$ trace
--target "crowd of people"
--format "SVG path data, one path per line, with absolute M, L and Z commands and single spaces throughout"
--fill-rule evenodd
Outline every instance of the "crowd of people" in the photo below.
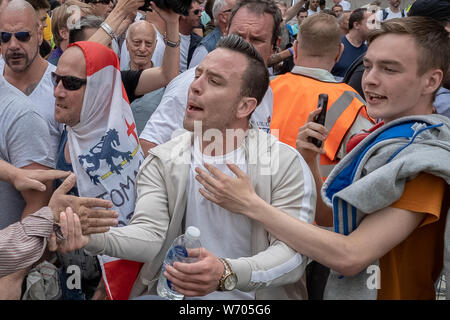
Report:
M 172 7 L 141 0 L 0 0 L 0 204 L 0 299 L 122 300 L 127 299 L 158 299 L 156 289 L 164 258 L 173 241 L 191 225 L 200 229 L 202 248 L 187 250 L 195 262 L 167 265 L 162 269 L 172 288 L 187 298 L 215 300 L 292 299 L 298 300 L 347 299 L 435 299 L 439 284 L 450 277 L 450 0 L 417 0 L 404 9 L 400 0 L 388 0 L 385 9 L 378 0 L 358 8 L 348 1 L 290 0 L 185 0 Z M 325 107 L 327 115 L 322 123 L 317 120 Z M 319 97 L 326 95 L 326 103 L 318 107 Z

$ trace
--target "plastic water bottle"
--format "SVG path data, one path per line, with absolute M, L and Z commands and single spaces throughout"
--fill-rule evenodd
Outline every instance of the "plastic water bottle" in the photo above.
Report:
M 186 249 L 197 248 L 201 248 L 200 237 L 200 230 L 193 226 L 189 226 L 186 231 L 184 235 L 181 235 L 175 239 L 173 243 L 167 252 L 162 268 L 159 279 L 157 288 L 157 292 L 159 296 L 164 297 L 171 300 L 180 300 L 184 298 L 184 295 L 179 293 L 173 289 L 170 281 L 164 276 L 164 272 L 167 264 L 173 266 L 173 263 L 178 261 L 180 262 L 191 263 L 196 261 L 196 258 L 188 258 L 188 254 Z

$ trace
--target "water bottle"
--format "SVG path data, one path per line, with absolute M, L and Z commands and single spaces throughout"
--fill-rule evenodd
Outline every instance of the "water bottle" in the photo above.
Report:
M 175 239 L 173 243 L 167 252 L 165 259 L 163 263 L 162 268 L 158 282 L 157 291 L 158 295 L 165 298 L 172 300 L 180 300 L 184 298 L 184 296 L 173 289 L 170 281 L 164 276 L 164 272 L 167 264 L 172 266 L 175 261 L 189 263 L 194 262 L 198 259 L 194 258 L 188 258 L 188 254 L 186 249 L 197 248 L 201 248 L 200 237 L 200 230 L 193 226 L 189 226 L 186 231 L 184 235 L 181 235 Z

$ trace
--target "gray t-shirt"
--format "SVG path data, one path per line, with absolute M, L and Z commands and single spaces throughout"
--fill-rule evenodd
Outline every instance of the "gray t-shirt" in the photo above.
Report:
M 22 95 L 17 94 L 0 81 L 0 159 L 5 161 L 17 167 L 23 167 L 34 163 L 53 168 L 55 167 L 55 161 L 50 149 L 49 142 L 51 138 L 47 122 L 43 117 L 32 109 L 35 109 L 30 100 Z M 9 184 L 5 182 L 0 181 L 0 230 L 15 222 L 19 221 L 23 210 L 25 206 L 24 200 L 20 193 Z

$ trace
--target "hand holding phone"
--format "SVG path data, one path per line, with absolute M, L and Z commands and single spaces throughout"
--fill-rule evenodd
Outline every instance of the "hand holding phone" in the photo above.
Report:
M 320 94 L 318 100 L 318 104 L 317 109 L 322 108 L 321 112 L 315 117 L 314 122 L 323 125 L 325 124 L 326 114 L 327 113 L 328 95 L 326 94 Z M 322 141 L 319 140 L 315 138 L 311 137 L 310 141 L 319 148 L 322 146 Z

